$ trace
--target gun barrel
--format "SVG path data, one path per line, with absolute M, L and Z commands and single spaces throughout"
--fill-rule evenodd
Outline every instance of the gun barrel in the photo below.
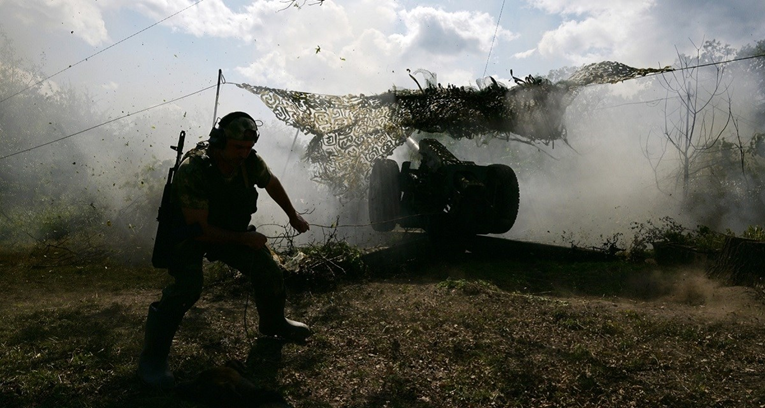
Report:
M 420 148 L 419 144 L 413 139 L 412 139 L 410 135 L 406 140 L 406 144 L 411 148 L 416 151 L 419 152 Z

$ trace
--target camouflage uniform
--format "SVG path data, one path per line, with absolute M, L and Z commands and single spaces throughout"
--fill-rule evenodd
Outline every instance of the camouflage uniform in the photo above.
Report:
M 256 295 L 267 290 L 271 294 L 278 294 L 284 291 L 282 273 L 267 247 L 257 250 L 239 245 L 225 245 L 200 242 L 191 237 L 181 214 L 181 208 L 208 210 L 208 224 L 231 231 L 243 232 L 253 228 L 249 224 L 252 213 L 256 212 L 258 195 L 255 185 L 265 189 L 271 178 L 271 172 L 262 158 L 254 150 L 242 166 L 230 177 L 224 177 L 210 157 L 209 147 L 202 143 L 186 154 L 174 178 L 172 190 L 176 216 L 175 223 L 178 241 L 174 246 L 169 272 L 176 280 L 164 289 L 162 298 L 157 308 L 165 313 L 182 316 L 200 297 L 203 284 L 202 257 L 212 261 L 220 260 L 243 273 L 252 282 Z M 184 233 L 187 237 L 178 237 Z
M 243 233 L 252 229 L 249 224 L 251 216 L 257 209 L 258 194 L 254 186 L 264 188 L 272 182 L 272 175 L 266 164 L 254 150 L 230 176 L 224 176 L 211 156 L 213 149 L 225 149 L 229 139 L 257 142 L 259 135 L 255 120 L 244 112 L 233 112 L 223 117 L 210 134 L 210 148 L 203 142 L 187 153 L 175 174 L 172 187 L 173 219 L 171 228 L 169 272 L 176 280 L 164 289 L 161 300 L 151 304 L 147 315 L 144 347 L 139 358 L 138 375 L 147 384 L 164 389 L 174 388 L 175 380 L 167 362 L 174 335 L 184 315 L 200 297 L 203 286 L 203 258 L 222 261 L 246 275 L 252 283 L 259 319 L 259 331 L 265 335 L 301 341 L 313 334 L 307 325 L 287 319 L 284 314 L 286 296 L 281 271 L 266 245 L 257 250 L 245 245 L 208 243 L 196 239 L 202 232 L 201 225 L 187 225 L 181 209 L 207 210 L 207 223 L 211 226 L 236 233 Z M 280 198 L 287 198 L 285 193 L 277 191 Z

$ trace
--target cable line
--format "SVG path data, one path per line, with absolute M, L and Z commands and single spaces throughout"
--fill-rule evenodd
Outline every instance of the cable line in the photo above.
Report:
M 0 161 L 20 154 L 21 154 L 64 140 L 108 124 L 125 118 L 134 115 L 142 113 L 156 108 L 188 97 L 219 86 L 216 84 L 177 98 L 149 107 L 140 110 L 136 112 L 127 114 L 88 128 L 66 136 L 25 149 L 0 157 Z M 679 71 L 698 68 L 715 65 L 752 59 L 765 57 L 765 53 L 751 56 L 738 58 L 730 60 L 716 62 L 703 64 L 691 67 L 682 67 L 674 70 Z M 650 73 L 643 76 L 628 79 L 636 79 L 661 73 Z M 222 82 L 226 84 L 238 85 L 236 83 L 232 83 Z M 199 0 L 196 4 L 205 0 Z M 656 101 L 647 101 L 651 103 Z
M 592 108 L 593 111 L 597 111 L 627 106 L 636 105 L 645 105 L 656 104 L 660 102 L 672 100 L 683 99 L 677 96 L 671 96 L 673 97 L 668 97 L 642 101 L 628 102 L 618 104 Z M 744 122 L 754 127 L 758 125 L 754 121 L 747 119 L 740 115 L 735 115 L 734 119 Z M 727 114 L 729 112 L 717 106 L 712 106 L 711 109 Z
M 483 74 L 483 77 L 485 77 L 489 62 L 491 53 L 492 53 L 494 42 L 497 34 L 505 4 L 505 0 L 503 0 L 501 8 L 495 29 L 494 36 L 493 34 L 492 40 L 485 67 Z
M 736 58 L 729 60 L 714 62 L 706 63 L 693 66 L 688 66 L 677 68 L 673 68 L 667 71 L 653 72 L 623 80 L 622 82 L 633 79 L 637 79 L 650 76 L 653 76 L 670 72 L 679 71 L 689 70 L 711 66 L 724 64 L 741 61 L 752 59 L 765 57 L 765 53 L 761 54 L 744 57 Z
M 599 107 L 594 108 L 593 110 L 601 110 L 620 107 L 634 105 L 643 105 L 643 104 L 647 105 L 656 103 L 661 102 L 672 99 L 677 99 L 677 97 L 667 97 L 661 98 L 651 100 L 647 100 L 631 102 L 627 102 L 614 105 L 605 106 Z
M 692 67 L 679 68 L 678 70 L 692 69 L 699 68 L 716 65 L 732 62 L 736 62 L 751 59 L 765 57 L 765 54 L 754 55 L 750 56 L 737 58 L 730 60 L 715 62 L 708 63 L 699 65 Z
M 118 45 L 137 35 L 142 33 L 183 12 L 195 6 L 204 1 L 205 0 L 198 0 L 197 2 L 143 29 L 99 51 L 75 63 L 70 65 L 66 68 L 62 69 L 55 73 L 1 100 L 0 99 L 0 104 L 20 94 L 25 92 L 62 73 Z
M 66 136 L 53 140 L 25 149 L 0 157 L 0 161 L 20 154 L 21 154 L 52 144 L 56 143 L 75 136 L 100 127 L 116 121 L 148 111 L 164 105 L 169 104 L 205 91 L 216 87 L 216 84 L 177 98 L 131 113 L 124 115 L 90 127 Z

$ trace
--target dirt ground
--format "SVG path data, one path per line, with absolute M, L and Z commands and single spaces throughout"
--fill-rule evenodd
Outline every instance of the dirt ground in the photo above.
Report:
M 306 344 L 289 344 L 256 335 L 257 317 L 248 292 L 248 283 L 236 275 L 208 273 L 204 296 L 187 315 L 173 345 L 170 363 L 179 381 L 191 380 L 202 370 L 235 359 L 247 364 L 247 377 L 258 386 L 277 391 L 297 407 L 765 407 L 765 306 L 762 289 L 724 286 L 705 277 L 703 269 L 626 265 L 622 262 L 575 262 L 556 259 L 486 258 L 472 254 L 419 258 L 410 254 L 400 258 L 388 254 L 366 276 L 319 289 L 290 292 L 288 311 L 291 317 L 309 323 L 316 332 Z M 0 301 L 0 407 L 194 407 L 197 403 L 143 387 L 135 377 L 135 366 L 142 339 L 142 326 L 148 304 L 157 299 L 168 278 L 155 270 L 101 266 L 97 267 L 35 269 L 6 259 L 0 266 L 0 283 L 6 290 Z

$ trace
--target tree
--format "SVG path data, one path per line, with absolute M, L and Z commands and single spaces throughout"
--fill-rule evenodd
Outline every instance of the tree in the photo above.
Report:
M 692 58 L 678 54 L 677 71 L 657 79 L 667 95 L 662 108 L 663 120 L 658 132 L 651 132 L 644 147 L 644 153 L 653 168 L 658 189 L 670 195 L 680 189 L 682 209 L 699 222 L 716 229 L 742 229 L 763 223 L 761 208 L 765 199 L 765 131 L 765 61 L 761 58 L 752 58 L 735 62 L 725 62 L 733 59 L 764 54 L 765 41 L 738 51 L 715 40 L 705 42 Z
M 733 117 L 729 87 L 725 74 L 725 66 L 719 63 L 732 54 L 733 50 L 728 46 L 722 46 L 716 41 L 706 41 L 702 47 L 697 47 L 697 52 L 695 57 L 678 54 L 679 68 L 670 73 L 662 75 L 660 83 L 666 92 L 663 108 L 664 120 L 661 130 L 661 147 L 658 154 L 651 154 L 647 141 L 644 153 L 656 172 L 665 159 L 668 150 L 675 153 L 678 159 L 678 164 L 674 176 L 682 191 L 683 200 L 687 201 L 693 178 L 713 164 L 704 162 L 705 154 L 716 146 L 730 126 Z M 699 65 L 713 64 L 702 69 Z
M 743 87 L 743 90 L 750 92 L 749 98 L 753 103 L 755 124 L 759 132 L 765 131 L 765 40 L 761 40 L 752 45 L 747 45 L 741 48 L 736 56 L 737 59 L 748 58 L 735 66 L 737 75 L 745 75 L 748 81 L 748 86 Z
M 312 6 L 313 5 L 317 5 L 321 6 L 324 2 L 326 0 L 316 0 L 312 3 L 308 3 L 308 1 L 309 0 L 283 0 L 283 1 L 286 5 L 284 9 L 281 10 L 285 10 L 291 7 L 295 8 L 300 9 L 307 4 Z

